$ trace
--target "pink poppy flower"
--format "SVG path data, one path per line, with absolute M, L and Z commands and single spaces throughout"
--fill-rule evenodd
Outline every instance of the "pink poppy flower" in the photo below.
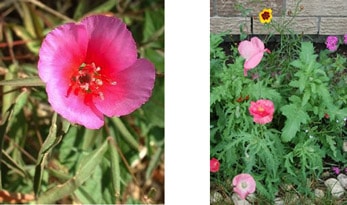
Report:
M 220 163 L 216 158 L 212 158 L 210 161 L 210 172 L 217 172 L 219 171 Z
M 246 173 L 242 173 L 234 177 L 232 182 L 234 189 L 233 187 L 233 191 L 237 193 L 241 199 L 246 199 L 246 197 L 250 194 L 255 192 L 256 188 L 256 183 L 254 179 L 251 175 Z
M 246 59 L 244 65 L 244 76 L 248 76 L 247 75 L 248 70 L 255 68 L 260 62 L 263 57 L 264 52 L 266 52 L 270 53 L 270 49 L 265 48 L 264 43 L 257 37 L 253 37 L 250 41 L 246 40 L 242 41 L 238 46 L 238 50 L 241 56 Z
M 273 102 L 269 100 L 262 99 L 255 102 L 252 101 L 250 106 L 249 109 L 250 114 L 253 116 L 253 121 L 260 124 L 264 124 L 268 123 L 272 121 L 274 112 L 275 110 Z
M 104 122 L 104 115 L 109 117 L 126 115 L 134 111 L 147 101 L 151 95 L 155 79 L 155 69 L 152 63 L 145 59 L 137 59 L 137 50 L 136 45 L 131 33 L 120 19 L 101 15 L 96 15 L 84 18 L 80 23 L 67 23 L 60 26 L 51 31 L 46 37 L 43 42 L 39 52 L 38 72 L 40 77 L 46 84 L 46 89 L 49 102 L 54 110 L 62 116 L 71 122 L 79 124 L 91 129 L 97 129 L 103 126 Z

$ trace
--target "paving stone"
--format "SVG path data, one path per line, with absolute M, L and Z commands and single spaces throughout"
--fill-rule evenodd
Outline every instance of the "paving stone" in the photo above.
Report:
M 314 191 L 316 197 L 319 198 L 323 198 L 324 196 L 325 195 L 323 190 L 316 188 Z
M 234 204 L 235 205 L 250 205 L 250 203 L 246 200 L 240 199 L 238 195 L 235 193 L 232 195 L 232 200 Z
M 337 177 L 337 178 L 341 185 L 344 189 L 347 189 L 347 175 L 343 174 L 339 174 Z
M 327 179 L 324 183 L 331 192 L 332 196 L 337 197 L 335 198 L 340 198 L 344 193 L 345 190 L 344 189 L 341 185 L 339 181 L 337 179 L 333 178 L 328 178 L 330 179 Z
M 213 191 L 210 195 L 210 203 L 215 203 L 223 201 L 223 198 L 222 194 L 216 191 Z

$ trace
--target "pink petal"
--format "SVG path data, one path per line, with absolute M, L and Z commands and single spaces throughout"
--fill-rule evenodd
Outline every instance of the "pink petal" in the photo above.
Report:
M 250 41 L 244 40 L 246 41 L 243 41 L 239 44 L 238 49 L 238 50 L 240 54 L 243 58 L 248 59 L 258 53 L 258 51 L 257 47 L 255 47 Z
M 259 52 L 263 52 L 265 48 L 264 44 L 258 37 L 254 37 L 252 38 L 251 39 L 251 43 L 256 47 Z
M 87 47 L 87 40 L 85 26 L 69 23 L 58 27 L 50 32 L 46 37 L 41 46 L 39 53 L 38 69 L 38 73 L 41 79 L 45 82 L 51 81 L 52 79 L 56 79 L 69 81 L 69 79 L 65 76 L 69 76 L 73 70 L 79 68 L 83 62 L 85 58 Z
M 253 119 L 255 123 L 264 124 L 266 124 L 272 121 L 273 117 L 273 115 L 267 115 L 269 116 L 259 117 L 254 117 L 254 119 Z
M 259 52 L 261 53 L 258 53 L 245 61 L 244 67 L 247 69 L 251 69 L 256 67 L 260 62 L 263 57 L 263 52 Z
M 62 82 L 58 81 L 51 81 L 46 88 L 48 94 L 48 100 L 54 110 L 58 113 L 63 117 L 68 120 L 72 123 L 76 123 L 84 126 L 90 129 L 97 129 L 104 125 L 103 117 L 102 113 L 95 108 L 92 104 L 86 104 L 85 101 L 84 96 L 81 95 L 77 96 L 72 93 L 66 97 L 67 92 L 68 88 L 68 85 Z
M 147 60 L 143 59 L 138 59 L 135 64 L 121 72 L 117 73 L 115 79 L 116 85 L 104 85 L 102 91 L 104 95 L 104 99 L 96 98 L 94 100 L 95 105 L 101 112 L 110 117 L 115 116 L 120 116 L 129 114 L 138 108 L 148 100 L 151 95 L 154 86 L 155 74 L 155 69 L 152 63 Z
M 132 36 L 131 32 L 127 29 L 125 24 L 121 20 L 117 18 L 105 16 L 101 15 L 85 17 L 81 22 L 81 24 L 86 26 L 87 31 L 89 34 L 89 40 L 87 57 L 88 63 L 92 63 L 93 62 L 102 68 L 101 74 L 105 73 L 118 72 L 129 67 L 136 61 L 137 57 L 137 51 L 136 44 Z

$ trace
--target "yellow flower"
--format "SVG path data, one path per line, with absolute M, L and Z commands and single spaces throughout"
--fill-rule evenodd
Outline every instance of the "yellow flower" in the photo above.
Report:
M 272 18 L 272 9 L 268 8 L 270 9 L 263 9 L 259 14 L 259 19 L 262 24 L 269 23 L 271 22 Z

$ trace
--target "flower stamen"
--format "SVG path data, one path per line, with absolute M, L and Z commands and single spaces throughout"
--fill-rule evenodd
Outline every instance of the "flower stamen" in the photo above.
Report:
M 67 92 L 66 96 L 67 98 L 70 94 L 72 90 L 75 95 L 79 95 L 81 92 L 83 96 L 84 95 L 90 95 L 99 97 L 102 100 L 104 100 L 104 95 L 101 91 L 101 87 L 106 83 L 107 83 L 111 85 L 117 85 L 116 81 L 111 81 L 113 80 L 108 79 L 100 73 L 101 69 L 101 67 L 95 65 L 94 61 L 93 63 L 87 64 L 83 63 L 78 69 L 77 71 L 73 73 L 70 79 L 70 83 Z

